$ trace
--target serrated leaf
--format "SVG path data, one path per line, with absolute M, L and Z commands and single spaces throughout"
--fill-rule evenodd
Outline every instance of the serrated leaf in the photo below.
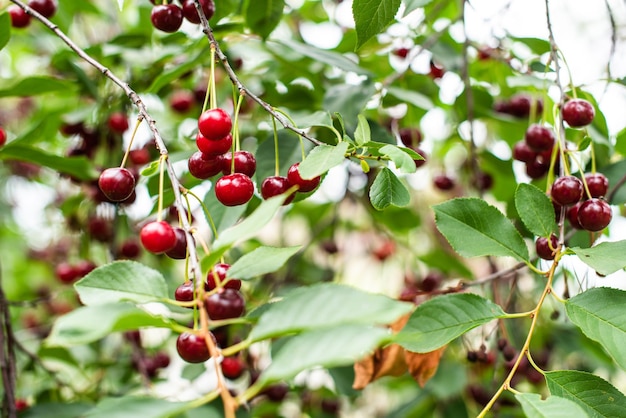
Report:
M 141 172 L 141 176 L 144 177 L 149 177 L 154 175 L 158 173 L 159 171 L 160 164 L 160 160 L 156 160 L 154 161 L 153 161 L 145 167 L 143 169 Z
M 101 305 L 115 302 L 128 301 L 143 303 L 162 300 L 168 298 L 168 289 L 166 281 L 160 272 L 137 262 L 125 260 L 115 262 L 96 268 L 80 280 L 73 284 L 83 304 L 88 305 Z
M 408 205 L 410 202 L 410 195 L 408 190 L 404 184 L 399 180 L 391 170 L 384 166 L 383 168 L 376 177 L 370 188 L 369 195 L 372 206 L 378 210 L 383 210 L 391 205 L 400 207 Z
M 421 109 L 428 110 L 432 109 L 435 106 L 430 98 L 418 92 L 395 87 L 387 87 L 387 93 L 399 99 L 415 106 Z
M 505 315 L 501 307 L 488 300 L 473 294 L 451 294 L 436 297 L 421 304 L 412 314 L 404 328 L 397 335 L 394 341 L 410 351 L 424 353 L 432 351 L 443 346 L 472 329 Z
M 524 412 L 527 418 L 570 418 L 574 417 L 587 418 L 588 415 L 579 405 L 572 401 L 558 396 L 551 396 L 544 401 L 539 394 L 529 393 L 521 393 L 514 395 L 521 405 Z
M 343 163 L 349 145 L 345 140 L 334 146 L 332 146 L 323 144 L 313 148 L 307 156 L 299 165 L 298 169 L 301 176 L 306 179 L 310 179 L 322 175 L 332 168 Z
M 487 256 L 510 256 L 521 261 L 527 261 L 529 257 L 528 250 L 521 236 L 510 221 L 497 209 L 480 198 L 458 198 L 433 206 L 436 224 L 438 228 L 459 255 L 466 257 Z
M 568 399 L 573 401 L 583 408 L 590 418 L 602 418 L 606 417 L 617 418 L 623 417 L 626 410 L 626 397 L 610 383 L 595 375 L 587 372 L 579 371 L 552 371 L 544 373 L 549 391 L 553 395 Z
M 522 221 L 529 231 L 538 236 L 543 237 L 548 237 L 555 231 L 557 227 L 554 215 L 554 208 L 550 200 L 546 194 L 533 185 L 524 183 L 520 183 L 515 194 L 515 205 L 518 213 Z
M 0 50 L 2 50 L 8 43 L 10 39 L 11 33 L 11 21 L 9 13 L 0 13 Z
M 182 412 L 191 407 L 189 403 L 175 402 L 171 402 L 161 399 L 148 397 L 132 396 L 126 396 L 114 398 L 104 398 L 90 411 L 83 416 L 86 418 L 126 418 L 133 416 L 144 418 L 168 418 L 174 416 Z
M 300 246 L 280 248 L 262 246 L 244 255 L 231 265 L 227 273 L 227 277 L 245 280 L 257 277 L 269 273 L 273 272 L 281 268 L 287 261 L 291 257 L 302 247 Z
M 90 180 L 96 178 L 97 174 L 91 161 L 84 157 L 67 157 L 54 155 L 42 150 L 26 145 L 17 144 L 13 141 L 0 150 L 0 160 L 14 160 L 30 162 L 41 166 L 50 168 L 61 173 L 65 173 L 81 180 Z
M 607 275 L 622 269 L 626 268 L 626 259 L 623 257 L 626 252 L 626 240 L 611 242 L 603 242 L 590 248 L 584 248 L 574 247 L 570 249 L 579 257 L 579 259 L 602 275 Z
M 586 336 L 600 343 L 622 369 L 626 370 L 626 352 L 624 348 L 626 344 L 626 317 L 624 313 L 624 304 L 626 300 L 626 291 L 610 288 L 601 287 L 588 290 L 566 301 L 566 312 L 571 321 L 581 329 Z
M 390 340 L 391 336 L 390 332 L 385 328 L 362 325 L 349 324 L 331 328 L 311 331 L 289 338 L 272 359 L 272 363 L 263 373 L 259 379 L 263 382 L 272 382 L 291 378 L 301 371 L 314 367 L 333 367 L 353 364 L 379 346 Z
M 24 78 L 15 82 L 14 81 L 10 87 L 0 89 L 0 97 L 7 97 L 16 96 L 21 97 L 32 96 L 55 92 L 62 92 L 66 95 L 76 89 L 76 84 L 69 81 L 47 76 L 31 76 L 33 77 Z M 0 85 L 9 86 L 9 82 L 5 79 L 0 82 Z
M 371 140 L 371 133 L 368 121 L 362 114 L 358 114 L 358 122 L 357 127 L 354 133 L 354 137 L 355 141 L 359 146 Z
M 252 0 L 247 2 L 247 6 L 245 12 L 245 18 L 247 26 L 255 33 L 266 39 L 278 25 L 282 17 L 284 6 L 284 0 Z
M 413 305 L 388 298 L 383 295 L 369 293 L 344 285 L 325 283 L 295 290 L 290 293 L 283 299 L 277 302 L 265 305 L 265 310 L 251 333 L 249 338 L 254 341 L 285 335 L 300 331 L 331 327 L 346 324 L 387 324 L 392 322 L 402 315 L 409 312 L 413 309 Z
M 382 32 L 393 20 L 400 7 L 401 0 L 388 0 L 384 1 L 376 0 L 353 0 L 352 10 L 357 34 L 357 44 L 355 49 L 359 49 L 363 44 L 376 35 Z
M 173 324 L 165 318 L 152 315 L 128 303 L 118 303 L 114 304 L 84 306 L 76 309 L 56 320 L 48 337 L 45 341 L 50 346 L 69 346 L 86 344 L 101 339 L 114 332 L 118 332 L 137 329 L 141 327 L 159 327 L 170 328 Z
M 408 153 L 404 151 L 405 148 L 394 145 L 386 145 L 380 148 L 380 152 L 389 157 L 393 161 L 395 165 L 401 172 L 406 173 L 414 173 L 416 170 L 416 165 L 414 160 Z M 416 153 L 418 159 L 423 159 L 423 158 Z

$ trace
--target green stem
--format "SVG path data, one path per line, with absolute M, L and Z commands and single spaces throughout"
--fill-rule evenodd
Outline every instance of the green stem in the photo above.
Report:
M 167 154 L 161 154 L 159 161 L 159 193 L 158 197 L 157 216 L 157 221 L 162 221 L 163 217 L 163 197 L 164 181 L 165 161 L 167 158 Z
M 120 165 L 120 168 L 124 168 L 124 167 L 126 163 L 132 146 L 137 132 L 140 125 L 143 119 L 140 115 L 136 121 L 129 143 L 125 151 L 122 161 Z

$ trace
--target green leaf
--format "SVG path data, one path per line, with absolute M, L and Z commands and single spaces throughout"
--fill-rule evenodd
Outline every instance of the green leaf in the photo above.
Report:
M 433 206 L 436 224 L 440 231 L 459 254 L 465 257 L 488 256 L 510 256 L 522 261 L 527 261 L 529 257 L 528 250 L 521 236 L 510 221 L 497 209 L 480 198 L 458 198 Z
M 161 327 L 170 328 L 173 324 L 165 318 L 154 316 L 128 303 L 118 303 L 114 304 L 84 306 L 76 309 L 56 320 L 48 337 L 45 341 L 50 346 L 69 346 L 86 344 L 101 339 L 114 332 L 118 332 L 137 329 L 141 327 Z
M 126 418 L 133 416 L 144 418 L 168 418 L 180 413 L 191 407 L 188 403 L 176 402 L 170 402 L 162 399 L 136 396 L 126 396 L 119 398 L 105 398 L 100 401 L 95 408 L 83 416 L 86 418 Z
M 162 300 L 168 298 L 168 289 L 166 281 L 160 272 L 137 262 L 127 261 L 117 261 L 97 268 L 74 284 L 82 303 L 86 305 L 99 305 L 124 301 L 132 301 L 138 303 L 143 303 Z
M 549 52 L 551 48 L 550 44 L 547 40 L 543 39 L 528 37 L 511 37 L 512 40 L 523 43 L 528 47 L 535 53 L 539 55 Z
M 566 301 L 566 312 L 571 321 L 581 329 L 586 336 L 600 343 L 619 365 L 622 369 L 626 370 L 626 352 L 624 348 L 626 344 L 626 317 L 624 313 L 624 303 L 626 299 L 626 291 L 610 288 L 601 287 L 588 290 Z
M 405 185 L 401 182 L 389 168 L 383 167 L 376 177 L 370 188 L 369 194 L 370 200 L 374 208 L 378 210 L 383 210 L 391 205 L 400 207 L 408 205 L 410 202 L 410 195 L 408 190 Z
M 383 1 L 377 0 L 354 0 L 352 9 L 357 35 L 357 44 L 355 49 L 358 49 L 371 38 L 383 31 L 393 20 L 401 4 L 401 0 L 387 0 Z
M 529 231 L 538 236 L 544 237 L 548 237 L 555 231 L 557 227 L 554 215 L 554 209 L 550 200 L 546 194 L 533 185 L 524 183 L 520 183 L 515 194 L 515 206 L 522 221 Z
M 339 53 L 332 51 L 325 50 L 309 45 L 298 42 L 288 39 L 282 39 L 268 42 L 268 46 L 271 46 L 272 42 L 275 42 L 284 46 L 290 50 L 312 59 L 317 62 L 321 62 L 334 68 L 338 68 L 347 72 L 353 72 L 362 75 L 372 75 L 369 71 L 357 65 L 354 61 Z
M 366 117 L 359 113 L 358 118 L 358 124 L 356 129 L 354 133 L 354 138 L 357 144 L 361 145 L 367 142 L 371 141 L 371 133 L 368 121 L 367 121 Z
M 245 18 L 247 26 L 255 33 L 266 39 L 277 26 L 282 18 L 283 10 L 285 5 L 283 0 L 251 0 L 247 2 L 247 6 L 245 12 Z
M 422 353 L 429 352 L 441 347 L 472 329 L 505 315 L 504 311 L 499 306 L 488 300 L 473 294 L 451 294 L 434 298 L 418 306 L 403 329 L 397 334 L 395 341 L 408 350 Z
M 545 373 L 546 382 L 549 390 L 552 395 L 557 396 L 571 400 L 575 402 L 584 409 L 587 414 L 592 418 L 614 417 L 615 418 L 623 417 L 626 410 L 626 397 L 610 383 L 597 376 L 590 373 L 579 371 L 551 371 Z
M 91 161 L 84 157 L 67 157 L 54 155 L 42 150 L 29 146 L 18 144 L 13 141 L 0 150 L 0 160 L 17 160 L 30 162 L 42 166 L 47 167 L 59 172 L 68 174 L 81 180 L 90 180 L 96 178 L 97 174 Z
M 197 56 L 188 59 L 178 65 L 172 66 L 172 68 L 159 73 L 157 77 L 155 77 L 147 91 L 150 93 L 157 93 L 166 86 L 171 86 L 172 82 L 181 79 L 183 75 L 198 67 L 201 62 L 205 60 L 208 54 L 208 50 L 202 50 Z
M 349 144 L 345 141 L 341 141 L 337 146 L 332 146 L 323 144 L 313 148 L 304 160 L 300 163 L 298 168 L 301 176 L 306 179 L 310 179 L 322 175 L 332 168 L 343 163 Z
M 414 160 L 409 153 L 405 152 L 406 147 L 399 147 L 395 145 L 386 145 L 380 148 L 380 152 L 389 157 L 393 161 L 395 165 L 401 172 L 406 173 L 414 173 L 416 170 L 416 165 Z M 416 155 L 416 159 L 423 159 L 420 155 L 411 150 Z
M 16 81 L 9 87 L 0 90 L 0 97 L 4 97 L 17 96 L 21 97 L 38 95 L 55 92 L 61 92 L 65 95 L 74 90 L 76 86 L 73 82 L 52 77 L 42 76 L 33 76 Z M 6 79 L 1 81 L 0 80 L 0 85 L 8 85 L 9 83 Z
M 273 355 L 272 362 L 260 377 L 260 381 L 268 383 L 275 381 L 290 379 L 300 372 L 313 367 L 333 367 L 352 364 L 359 360 L 379 346 L 390 340 L 391 335 L 388 329 L 364 325 L 348 324 L 331 328 L 311 331 L 289 338 L 275 355 Z
M 57 418 L 61 417 L 66 418 L 75 418 L 84 417 L 86 412 L 92 409 L 93 405 L 85 403 L 53 403 L 45 402 L 39 403 L 39 402 L 34 405 L 29 406 L 26 410 L 19 414 L 19 418 Z
M 516 398 L 521 405 L 526 417 L 531 418 L 570 418 L 575 417 L 585 418 L 589 416 L 581 407 L 572 401 L 558 396 L 552 396 L 542 401 L 540 394 L 528 393 L 517 394 Z
M 406 16 L 413 11 L 417 9 L 425 6 L 431 3 L 434 0 L 404 0 L 405 5 L 404 16 Z
M 291 257 L 302 247 L 300 246 L 281 248 L 261 246 L 250 252 L 244 255 L 231 265 L 227 273 L 227 277 L 231 278 L 235 278 L 243 280 L 249 279 L 273 272 L 281 268 L 287 261 Z
M 387 93 L 399 99 L 415 106 L 421 109 L 428 110 L 432 109 L 434 105 L 431 99 L 424 95 L 415 91 L 394 87 L 387 87 Z
M 252 331 L 249 338 L 254 341 L 288 334 L 300 331 L 331 327 L 346 324 L 389 324 L 413 309 L 413 305 L 388 298 L 384 295 L 368 293 L 349 286 L 327 283 L 296 289 L 278 302 L 268 304 L 255 327 Z
M 8 43 L 10 39 L 11 33 L 11 21 L 9 13 L 0 13 L 0 50 L 2 50 Z
M 159 171 L 160 164 L 160 160 L 157 160 L 153 161 L 144 168 L 141 172 L 141 176 L 144 177 L 149 177 L 154 175 L 158 173 Z
M 571 247 L 571 249 L 583 262 L 591 267 L 601 274 L 606 275 L 610 274 L 622 269 L 626 268 L 626 260 L 623 255 L 626 253 L 626 240 L 611 242 L 603 242 L 590 248 Z

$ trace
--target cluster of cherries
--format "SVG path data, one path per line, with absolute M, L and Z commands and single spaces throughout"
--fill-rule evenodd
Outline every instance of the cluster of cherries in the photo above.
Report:
M 28 6 L 46 18 L 51 18 L 56 13 L 57 7 L 57 0 L 29 0 Z M 31 16 L 20 7 L 16 5 L 11 5 L 8 9 L 12 27 L 17 28 L 23 28 L 29 26 L 31 18 Z
M 174 4 L 169 0 L 166 5 L 162 2 L 157 0 L 150 0 L 154 7 L 151 12 L 151 21 L 154 27 L 164 32 L 171 33 L 175 32 L 182 26 L 183 19 L 187 19 L 190 23 L 199 24 L 201 21 L 193 0 L 181 0 L 181 6 Z M 200 4 L 207 20 L 211 18 L 215 11 L 215 5 L 213 0 L 200 0 Z

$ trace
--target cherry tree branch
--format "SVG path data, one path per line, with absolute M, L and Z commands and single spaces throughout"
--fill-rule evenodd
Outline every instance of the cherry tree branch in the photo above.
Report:
M 16 367 L 14 346 L 16 342 L 12 330 L 9 308 L 2 285 L 2 274 L 0 270 L 0 373 L 2 377 L 3 389 L 4 394 L 3 398 L 2 407 L 3 416 L 13 418 L 17 416 L 16 405 L 15 403 L 16 399 L 15 391 L 16 385 Z

